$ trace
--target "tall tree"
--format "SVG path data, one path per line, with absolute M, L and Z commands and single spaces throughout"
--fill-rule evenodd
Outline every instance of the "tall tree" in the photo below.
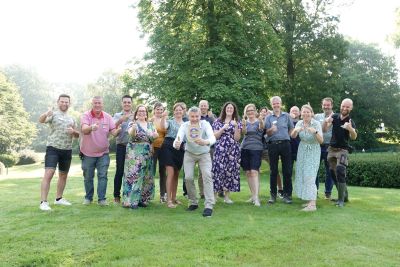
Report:
M 396 9 L 396 16 L 395 27 L 395 31 L 392 35 L 391 38 L 395 46 L 395 47 L 400 48 L 400 7 Z
M 354 103 L 354 109 L 352 116 L 358 127 L 359 135 L 356 145 L 359 148 L 369 148 L 376 146 L 376 139 L 375 132 L 382 122 L 384 123 L 390 138 L 396 139 L 400 139 L 400 88 L 398 78 L 398 71 L 393 57 L 386 56 L 377 48 L 373 45 L 364 44 L 356 41 L 352 41 L 349 46 L 348 54 L 349 56 L 345 61 L 341 73 L 343 85 L 342 94 L 342 98 L 348 97 L 352 99 Z
M 200 99 L 208 99 L 213 107 L 219 107 L 227 100 L 235 101 L 241 109 L 246 103 L 252 102 L 259 105 L 264 105 L 267 97 L 281 88 L 282 72 L 281 63 L 283 58 L 280 42 L 272 32 L 272 28 L 266 21 L 261 19 L 263 14 L 260 10 L 261 0 L 250 1 L 238 0 L 197 0 L 175 1 L 153 1 L 141 0 L 139 4 L 139 17 L 144 33 L 149 35 L 149 44 L 151 51 L 144 57 L 148 62 L 147 68 L 143 68 L 139 76 L 139 83 L 141 87 L 161 100 L 171 104 L 177 101 L 185 101 L 188 105 L 197 104 Z
M 32 140 L 36 134 L 36 129 L 34 124 L 29 121 L 29 115 L 25 110 L 22 103 L 22 99 L 16 85 L 8 80 L 4 73 L 0 72 L 0 152 L 1 154 L 9 152 L 11 150 L 18 150 L 26 147 L 30 145 Z
M 273 28 L 276 35 L 281 41 L 285 56 L 285 84 L 282 93 L 284 100 L 288 106 L 295 105 L 301 105 L 309 102 L 314 106 L 319 106 L 320 100 L 324 97 L 328 96 L 338 98 L 338 82 L 343 60 L 346 56 L 346 43 L 341 35 L 337 31 L 338 18 L 329 14 L 327 9 L 333 4 L 333 0 L 312 0 L 308 1 L 300 0 L 268 0 L 263 7 L 265 19 Z

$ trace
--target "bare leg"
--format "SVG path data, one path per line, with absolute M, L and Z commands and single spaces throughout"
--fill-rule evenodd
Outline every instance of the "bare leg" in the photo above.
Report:
M 174 168 L 171 166 L 166 166 L 167 172 L 166 188 L 167 194 L 167 203 L 168 207 L 173 208 L 176 206 L 172 203 L 173 199 L 172 197 L 173 191 L 173 186 L 174 172 Z
M 67 179 L 68 173 L 62 172 L 59 171 L 59 177 L 57 185 L 57 189 L 56 198 L 62 198 L 64 190 L 66 185 L 66 181 Z
M 44 176 L 41 183 L 41 201 L 47 201 L 48 193 L 49 193 L 50 183 L 55 172 L 55 169 L 46 168 L 45 171 Z

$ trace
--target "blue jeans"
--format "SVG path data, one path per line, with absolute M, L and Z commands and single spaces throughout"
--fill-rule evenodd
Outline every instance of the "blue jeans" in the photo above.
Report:
M 103 156 L 99 157 L 94 157 L 84 156 L 82 163 L 82 167 L 84 179 L 85 193 L 86 191 L 85 199 L 93 201 L 94 185 L 93 181 L 94 179 L 95 169 L 97 169 L 98 185 L 97 187 L 98 201 L 104 200 L 106 199 L 107 181 L 108 181 L 107 176 L 108 169 L 110 162 L 110 158 L 108 154 L 104 154 Z
M 329 168 L 329 163 L 327 159 L 328 151 L 327 152 L 328 145 L 321 145 L 321 156 L 320 161 L 323 161 L 324 163 L 325 171 L 326 175 L 325 180 L 325 194 L 330 195 L 332 191 L 334 183 L 333 178 L 332 180 L 331 174 Z M 317 189 L 319 184 L 318 173 L 317 175 L 316 179 Z

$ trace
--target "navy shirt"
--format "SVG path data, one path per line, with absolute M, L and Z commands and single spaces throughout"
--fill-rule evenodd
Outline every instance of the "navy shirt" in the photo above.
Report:
M 274 114 L 271 115 L 266 117 L 265 122 L 265 129 L 267 129 L 271 128 L 274 123 L 277 126 L 278 130 L 274 133 L 273 134 L 268 136 L 268 141 L 275 141 L 290 140 L 289 131 L 290 130 L 294 128 L 292 120 L 290 116 L 287 112 L 281 112 L 280 116 L 278 117 Z
M 339 113 L 335 113 L 332 117 L 333 121 L 332 122 L 332 137 L 330 142 L 330 146 L 337 148 L 348 149 L 349 147 L 349 139 L 350 135 L 349 131 L 341 127 L 343 125 L 347 122 L 349 122 L 351 118 L 348 116 L 342 120 L 341 121 L 340 115 Z M 355 129 L 356 127 L 354 122 L 352 121 L 351 123 L 353 128 Z

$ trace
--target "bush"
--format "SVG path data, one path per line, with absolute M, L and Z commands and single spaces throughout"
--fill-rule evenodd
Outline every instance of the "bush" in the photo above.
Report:
M 15 165 L 18 159 L 15 155 L 9 154 L 4 154 L 0 155 L 0 162 L 2 162 L 7 168 L 11 167 Z
M 349 185 L 352 185 L 368 187 L 391 188 L 400 188 L 400 154 L 396 153 L 378 153 L 372 154 L 366 153 L 364 154 L 357 154 L 350 158 L 350 163 L 349 163 L 347 180 Z
M 40 161 L 38 154 L 36 154 L 33 150 L 25 149 L 18 152 L 18 161 L 17 165 L 23 165 L 32 164 Z

